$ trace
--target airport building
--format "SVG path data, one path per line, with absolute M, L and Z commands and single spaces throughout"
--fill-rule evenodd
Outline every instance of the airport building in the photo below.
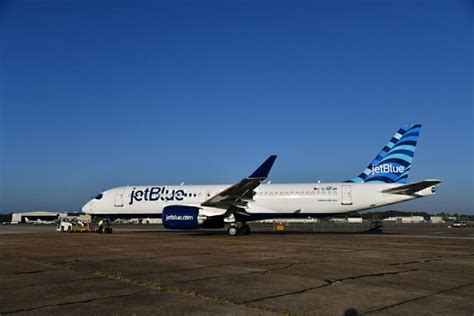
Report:
M 138 221 L 142 224 L 162 224 L 162 219 L 158 218 L 145 218 L 141 219 L 141 221 Z
M 445 220 L 440 216 L 431 216 L 430 219 L 431 223 L 435 224 L 440 223 L 445 223 Z
M 389 217 L 383 220 L 386 221 L 402 223 L 420 223 L 424 222 L 424 217 L 422 216 L 397 216 L 393 217 Z
M 91 223 L 92 219 L 91 215 L 86 214 L 82 214 L 78 216 L 78 220 L 84 223 Z
M 58 212 L 57 212 L 35 211 L 37 212 L 24 212 L 12 213 L 12 217 L 11 222 L 14 223 L 39 222 L 44 221 L 51 221 L 56 220 L 60 217 L 68 216 L 67 215 L 67 213 L 59 212 Z

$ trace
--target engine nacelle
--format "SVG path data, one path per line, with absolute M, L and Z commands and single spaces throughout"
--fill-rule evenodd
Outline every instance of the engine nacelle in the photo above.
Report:
M 176 205 L 171 206 L 167 206 L 163 209 L 162 214 L 162 222 L 164 227 L 168 229 L 195 229 L 199 228 L 203 221 L 199 219 L 199 208 L 197 207 Z

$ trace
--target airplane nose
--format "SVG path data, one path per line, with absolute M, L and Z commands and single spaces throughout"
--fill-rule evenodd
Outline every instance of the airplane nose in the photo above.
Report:
M 86 214 L 90 213 L 91 211 L 92 213 L 93 207 L 93 202 L 92 200 L 88 202 L 82 207 L 82 212 Z

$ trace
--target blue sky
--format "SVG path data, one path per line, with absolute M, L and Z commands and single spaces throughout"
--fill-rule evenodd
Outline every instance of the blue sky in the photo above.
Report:
M 398 205 L 398 209 L 474 213 L 473 191 L 473 6 L 467 1 L 127 1 L 21 1 L 3 1 L 0 7 L 0 212 L 35 209 L 76 211 L 91 197 L 103 189 L 129 184 L 232 183 L 247 175 L 270 154 L 280 155 L 269 177 L 274 182 L 344 181 L 360 173 L 401 125 L 421 122 L 423 128 L 409 180 L 436 178 L 444 180 L 436 196 Z

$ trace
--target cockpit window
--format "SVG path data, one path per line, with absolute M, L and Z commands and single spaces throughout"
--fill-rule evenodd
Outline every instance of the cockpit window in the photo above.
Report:
M 103 196 L 102 192 L 101 194 L 97 195 L 94 199 L 100 200 Z

